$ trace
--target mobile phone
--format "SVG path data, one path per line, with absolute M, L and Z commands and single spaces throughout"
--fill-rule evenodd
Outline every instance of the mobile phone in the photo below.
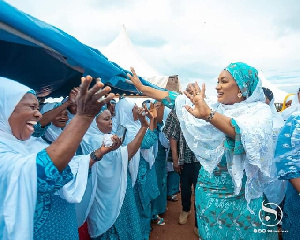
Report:
M 145 106 L 149 109 L 150 109 L 150 105 L 151 101 L 149 100 L 145 100 L 142 104 L 143 108 Z
M 122 125 L 118 125 L 117 129 L 115 134 L 119 137 L 122 143 L 123 143 L 126 135 L 127 129 L 127 128 Z

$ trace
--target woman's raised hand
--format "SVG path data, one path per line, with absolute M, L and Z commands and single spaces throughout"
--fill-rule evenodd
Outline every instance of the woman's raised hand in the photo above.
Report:
M 77 114 L 83 116 L 90 118 L 94 118 L 99 112 L 104 104 L 105 104 L 111 100 L 114 96 L 114 94 L 110 93 L 107 97 L 103 97 L 111 91 L 111 88 L 107 86 L 103 88 L 104 84 L 99 80 L 97 80 L 97 82 L 93 87 L 89 89 L 89 87 L 91 83 L 93 78 L 91 76 L 81 77 L 82 84 L 79 86 L 79 90 L 76 97 L 77 110 Z
M 195 84 L 195 86 L 191 86 L 189 92 L 185 91 L 184 92 L 184 93 L 191 101 L 194 105 L 196 107 L 192 108 L 191 106 L 187 106 L 187 104 L 185 107 L 190 114 L 197 118 L 206 120 L 208 117 L 211 111 L 209 107 L 206 103 L 204 99 L 205 97 L 205 84 L 202 84 L 202 91 L 196 81 Z
M 130 69 L 132 73 L 133 74 L 127 73 L 127 77 L 129 77 L 131 81 L 140 92 L 141 88 L 143 85 L 140 80 L 135 71 L 133 67 L 131 67 Z
M 149 119 L 153 119 L 151 118 L 156 119 L 157 117 L 157 110 L 154 104 L 152 103 L 150 103 L 150 109 L 147 108 L 146 104 L 143 105 L 144 109 L 145 109 L 146 115 Z
M 138 118 L 141 123 L 142 127 L 148 127 L 149 125 L 148 121 L 146 120 L 145 113 L 145 109 L 143 108 L 139 108 L 138 111 Z

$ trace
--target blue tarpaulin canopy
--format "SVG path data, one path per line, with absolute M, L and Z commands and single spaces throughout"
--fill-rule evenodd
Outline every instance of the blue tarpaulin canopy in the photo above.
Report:
M 112 87 L 114 92 L 130 94 L 136 94 L 137 90 L 134 86 L 126 82 L 126 71 L 116 64 L 108 60 L 101 52 L 86 45 L 59 29 L 18 10 L 5 2 L 0 0 L 0 50 L 1 54 L 0 63 L 0 76 L 16 80 L 30 87 L 39 92 L 43 89 L 48 88 L 52 90 L 51 97 L 57 97 L 67 95 L 71 88 L 79 85 L 81 76 L 86 75 L 90 75 L 94 77 L 100 77 L 103 83 Z M 159 88 L 144 80 L 141 79 L 144 84 Z

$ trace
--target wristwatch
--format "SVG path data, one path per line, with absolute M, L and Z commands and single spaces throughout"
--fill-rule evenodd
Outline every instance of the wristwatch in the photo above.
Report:
M 96 150 L 95 150 L 91 152 L 90 157 L 94 162 L 97 162 L 101 160 L 102 158 L 103 157 L 98 158 L 95 153 Z

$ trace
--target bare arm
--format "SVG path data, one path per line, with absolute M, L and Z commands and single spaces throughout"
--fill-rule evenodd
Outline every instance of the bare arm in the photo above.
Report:
M 174 139 L 170 137 L 169 139 L 170 145 L 170 146 L 172 153 L 173 167 L 176 172 L 180 174 L 181 172 L 181 167 L 183 167 L 178 164 L 179 162 L 179 156 L 177 148 L 178 141 L 177 141 Z
M 146 119 L 145 120 L 145 116 L 142 115 L 142 111 L 140 109 L 139 112 L 138 116 L 140 123 L 141 121 L 142 126 L 138 132 L 136 136 L 127 146 L 128 156 L 128 160 L 130 160 L 136 153 L 140 147 L 142 143 L 142 141 L 147 131 L 147 129 L 149 125 Z
M 163 104 L 159 103 L 159 106 L 157 110 L 157 121 L 158 123 L 162 123 L 164 114 L 165 106 Z
M 61 105 L 49 111 L 44 113 L 41 120 L 39 121 L 41 125 L 41 127 L 44 127 L 54 120 L 57 115 L 65 109 L 72 105 L 73 104 L 75 104 L 76 98 L 77 93 L 78 95 L 79 89 L 77 88 L 75 88 L 71 90 L 69 94 L 68 101 L 67 101 Z
M 45 127 L 47 125 L 55 119 L 57 115 L 69 106 L 70 106 L 70 104 L 69 102 L 65 102 L 65 103 L 61 105 L 56 108 L 54 108 L 54 109 L 44 113 L 40 121 L 39 121 L 41 125 L 41 127 Z
M 193 108 L 189 106 L 185 106 L 188 112 L 194 116 L 195 117 L 200 119 L 207 120 L 210 115 L 211 111 L 211 110 L 204 100 L 205 96 L 205 84 L 202 85 L 202 89 L 201 91 L 197 83 L 195 83 L 195 88 L 191 86 L 192 95 L 186 92 L 185 91 L 186 96 L 192 101 L 195 106 L 194 110 Z M 210 122 L 212 125 L 233 139 L 235 139 L 236 133 L 234 128 L 231 124 L 231 118 L 225 116 L 225 115 L 216 112 Z
M 51 144 L 46 150 L 52 161 L 59 171 L 63 171 L 66 167 L 74 155 L 81 141 L 83 136 L 90 125 L 92 121 L 95 116 L 100 110 L 102 106 L 115 95 L 111 94 L 106 98 L 99 102 L 98 99 L 106 94 L 110 91 L 109 87 L 104 88 L 102 91 L 98 92 L 104 85 L 100 82 L 99 82 L 93 86 L 89 91 L 88 88 L 92 80 L 90 76 L 85 77 L 87 78 L 82 78 L 82 83 L 80 86 L 80 91 L 76 99 L 77 105 L 77 113 L 74 118 L 69 124 L 58 138 L 58 139 Z
M 147 96 L 157 100 L 160 101 L 161 101 L 168 96 L 168 91 L 163 91 L 152 88 L 148 86 L 143 85 L 135 72 L 134 68 L 131 67 L 131 69 L 132 75 L 131 75 L 128 73 L 127 75 L 130 79 L 137 89 L 137 90 L 141 92 Z
M 300 178 L 293 178 L 295 179 L 290 179 L 290 183 L 291 182 L 293 186 L 300 195 Z

